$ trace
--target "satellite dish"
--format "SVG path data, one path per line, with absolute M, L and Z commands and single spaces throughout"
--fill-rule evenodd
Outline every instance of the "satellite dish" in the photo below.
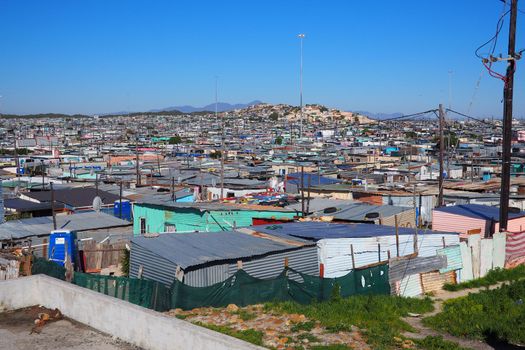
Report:
M 96 212 L 100 212 L 102 204 L 103 204 L 101 198 L 98 196 L 96 196 L 93 200 L 93 205 L 92 203 L 93 208 Z

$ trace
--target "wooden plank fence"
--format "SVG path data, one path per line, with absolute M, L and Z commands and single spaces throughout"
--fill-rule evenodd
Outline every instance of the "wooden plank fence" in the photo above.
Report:
M 98 243 L 94 241 L 83 241 L 81 250 L 83 251 L 85 262 L 85 268 L 86 272 L 98 272 L 102 269 L 114 265 L 118 265 L 120 261 L 122 252 L 126 244 L 125 242 L 119 242 L 111 244 L 109 243 Z

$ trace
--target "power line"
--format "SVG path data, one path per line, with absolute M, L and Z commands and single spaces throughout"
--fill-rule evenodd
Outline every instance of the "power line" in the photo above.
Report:
M 383 122 L 390 121 L 399 120 L 407 118 L 409 118 L 426 114 L 431 113 L 437 111 L 437 109 L 431 109 L 433 110 L 429 110 L 425 111 L 402 116 L 379 120 L 379 122 Z
M 447 112 L 451 112 L 469 119 L 471 119 L 484 124 L 489 125 L 492 127 L 500 127 L 501 129 L 501 126 L 495 125 L 491 123 L 487 122 L 483 120 L 460 112 L 450 109 L 446 109 Z

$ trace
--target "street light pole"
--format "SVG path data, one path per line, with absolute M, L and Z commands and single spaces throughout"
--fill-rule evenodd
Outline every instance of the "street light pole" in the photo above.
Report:
M 305 34 L 299 34 L 298 37 L 300 40 L 300 123 L 299 138 L 302 138 L 303 126 L 303 39 L 305 38 Z

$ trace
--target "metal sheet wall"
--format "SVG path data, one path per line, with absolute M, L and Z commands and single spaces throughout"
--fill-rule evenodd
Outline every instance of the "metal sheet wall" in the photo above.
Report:
M 133 278 L 139 278 L 139 268 L 142 264 L 143 270 L 142 277 L 148 279 L 160 282 L 170 287 L 175 277 L 176 267 L 172 262 L 160 257 L 152 252 L 137 245 L 131 242 L 130 265 L 130 269 L 129 276 Z
M 266 279 L 275 277 L 281 273 L 284 268 L 284 264 L 285 258 L 288 258 L 289 267 L 308 275 L 319 276 L 319 269 L 317 253 L 317 246 L 310 246 L 308 247 L 303 247 L 300 249 L 270 255 L 249 261 L 243 261 L 243 270 L 252 276 L 258 278 Z M 237 264 L 230 264 L 228 274 L 231 275 L 237 271 Z M 294 279 L 293 274 L 290 278 Z
M 353 245 L 355 265 L 356 268 L 379 262 L 388 260 L 388 250 L 392 258 L 396 256 L 396 242 L 395 235 L 389 236 L 362 238 L 323 239 L 319 241 L 317 245 L 319 250 L 319 263 L 324 264 L 324 276 L 331 278 L 339 277 L 345 275 L 353 269 L 352 263 L 351 246 Z M 443 248 L 443 239 L 446 245 L 455 245 L 459 244 L 459 235 L 453 234 L 426 234 L 418 236 L 418 242 L 419 256 L 424 257 L 435 256 L 438 249 Z M 410 235 L 401 235 L 399 238 L 400 256 L 405 256 L 414 253 L 414 236 Z
M 275 277 L 283 271 L 285 258 L 288 258 L 289 267 L 306 274 L 318 277 L 319 273 L 317 254 L 317 247 L 313 246 L 309 246 L 290 251 L 278 253 L 243 261 L 243 268 L 246 272 L 254 277 L 261 278 L 270 278 Z M 143 265 L 143 272 L 142 277 L 160 282 L 170 287 L 175 277 L 176 269 L 176 264 L 158 256 L 150 251 L 132 243 L 130 262 L 130 277 L 138 278 L 139 265 Z M 184 283 L 190 286 L 201 287 L 208 286 L 223 281 L 232 275 L 237 271 L 237 262 L 212 265 L 184 271 Z
M 450 246 L 437 250 L 437 255 L 442 255 L 447 257 L 447 266 L 439 271 L 442 273 L 462 269 L 463 265 L 461 255 L 461 250 L 459 245 Z

